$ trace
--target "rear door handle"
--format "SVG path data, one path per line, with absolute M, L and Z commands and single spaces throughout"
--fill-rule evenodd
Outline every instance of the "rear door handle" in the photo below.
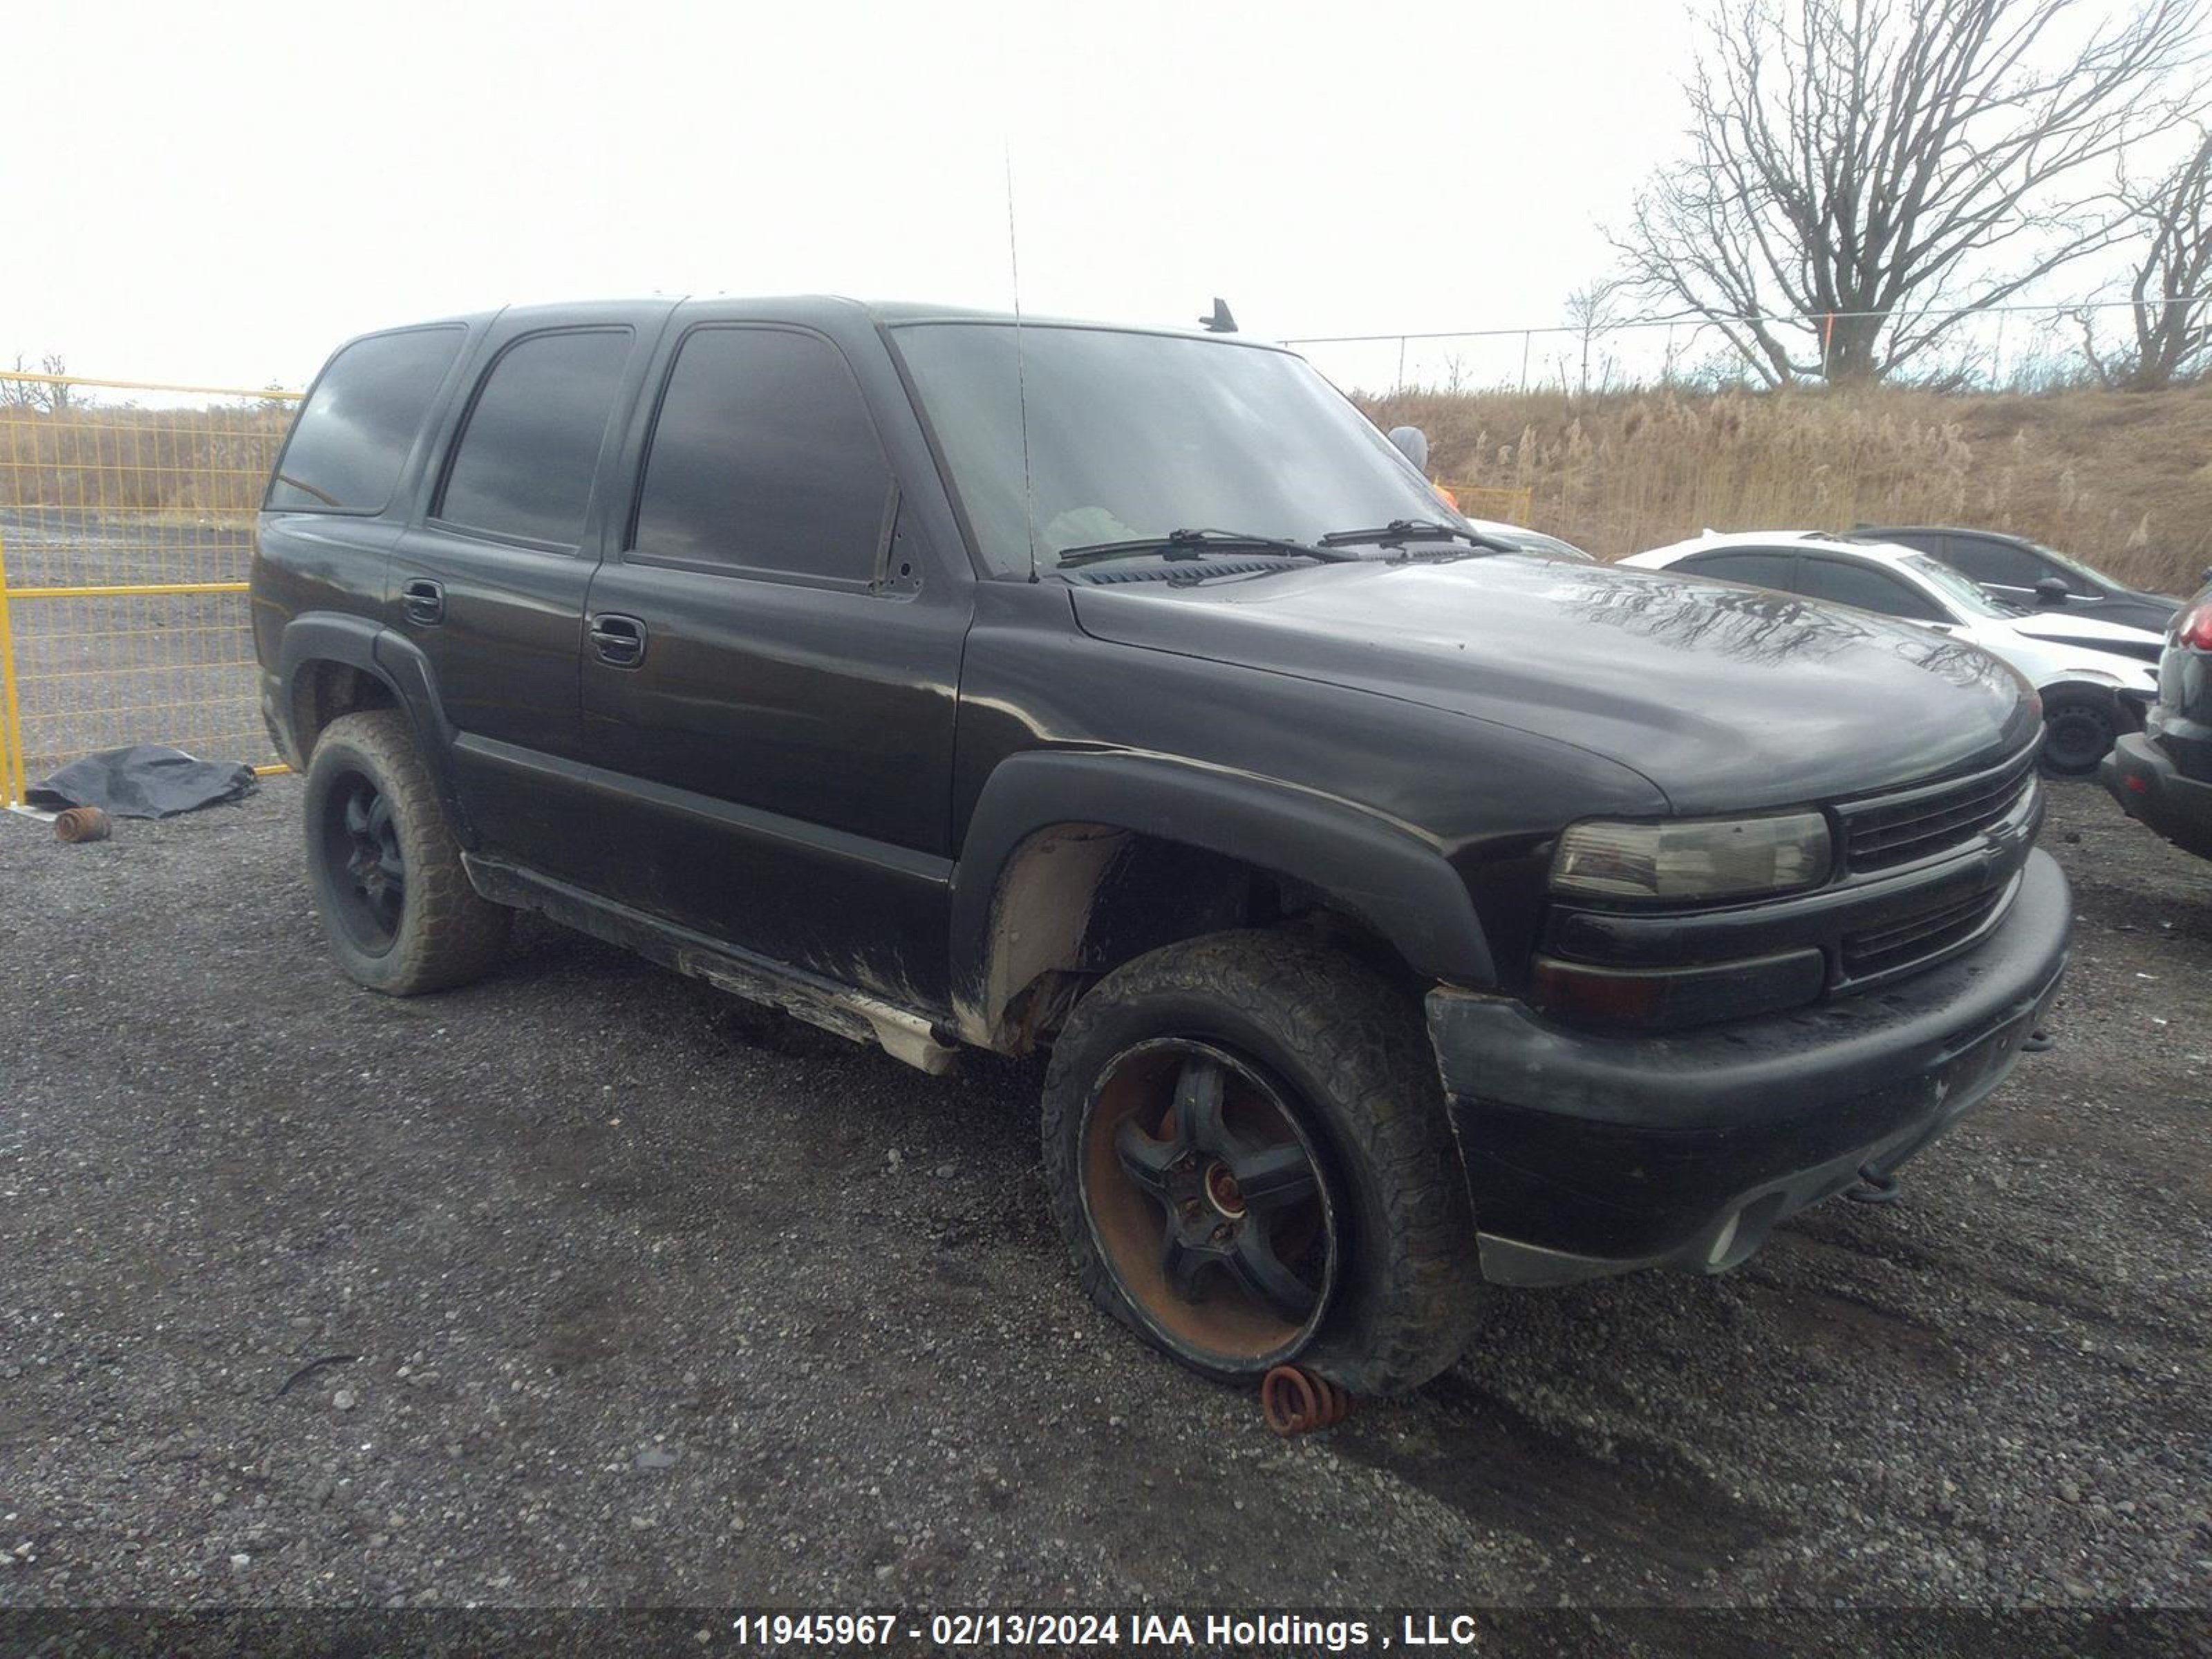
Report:
M 609 665 L 622 667 L 636 667 L 641 664 L 646 652 L 647 631 L 644 623 L 632 617 L 604 612 L 590 618 L 589 633 L 598 658 Z
M 426 578 L 406 581 L 402 590 L 403 611 L 408 620 L 425 626 L 442 623 L 445 612 L 445 593 L 441 583 Z

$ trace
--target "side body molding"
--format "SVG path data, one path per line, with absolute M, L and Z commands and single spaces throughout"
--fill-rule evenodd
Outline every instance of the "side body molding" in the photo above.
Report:
M 1376 929 L 1423 976 L 1478 988 L 1496 982 L 1492 958 L 1465 884 L 1436 847 L 1403 826 L 1348 803 L 1261 778 L 1156 757 L 1118 751 L 1033 751 L 1012 757 L 991 772 L 967 827 L 951 884 L 951 985 L 965 1024 L 987 1030 L 997 1019 L 990 981 L 1001 878 L 1025 841 L 1054 826 L 1084 824 L 1136 832 L 1236 858 L 1320 888 Z

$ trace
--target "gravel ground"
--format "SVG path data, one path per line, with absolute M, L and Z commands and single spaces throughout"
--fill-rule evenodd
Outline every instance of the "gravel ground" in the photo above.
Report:
M 545 925 L 526 923 L 505 970 L 469 991 L 402 1003 L 351 988 L 324 951 L 300 869 L 297 783 L 282 779 L 245 805 L 68 848 L 26 819 L 0 827 L 0 1607 L 554 1604 L 1814 1605 L 2203 1605 L 2212 1600 L 2207 1099 L 2212 1097 L 2212 867 L 2154 841 L 2088 785 L 2058 787 L 2047 838 L 2075 880 L 2081 921 L 2054 1053 L 2028 1059 L 1994 1100 L 1911 1166 L 1898 1206 L 1823 1206 L 1726 1279 L 1651 1274 L 1570 1291 L 1500 1293 L 1474 1352 L 1417 1398 L 1364 1404 L 1344 1428 L 1290 1443 L 1267 1433 L 1253 1402 L 1157 1360 L 1078 1297 L 1049 1222 L 1035 1146 L 1036 1070 L 982 1063 L 935 1080 Z

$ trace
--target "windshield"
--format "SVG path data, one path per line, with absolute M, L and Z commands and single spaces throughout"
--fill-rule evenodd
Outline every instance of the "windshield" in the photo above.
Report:
M 1060 552 L 1208 526 L 1304 543 L 1335 531 L 1408 519 L 1462 524 L 1376 428 L 1301 358 L 1274 349 L 1176 337 L 1051 325 L 1024 326 L 1018 343 L 1011 324 L 921 324 L 895 331 L 987 564 L 998 574 L 1028 573 L 1033 525 L 1037 569 L 1054 569 Z M 1024 403 L 1029 478 L 1024 489 Z
M 1916 553 L 1906 556 L 1902 562 L 1940 591 L 1957 607 L 1969 614 L 1990 617 L 2001 617 L 2020 614 L 2017 610 L 1996 602 L 1978 584 L 1950 566 L 1928 556 Z

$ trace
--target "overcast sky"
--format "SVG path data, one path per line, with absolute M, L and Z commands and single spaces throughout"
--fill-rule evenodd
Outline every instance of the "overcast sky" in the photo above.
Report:
M 1551 324 L 1568 292 L 1609 263 L 1599 229 L 1679 132 L 1691 25 L 1668 0 L 1385 5 L 951 3 L 917 6 L 621 3 L 136 4 L 9 0 L 9 141 L 0 148 L 0 357 L 60 350 L 78 374 L 232 384 L 303 383 L 337 340 L 368 327 L 510 302 L 640 293 L 823 291 L 1009 307 L 1006 155 L 1012 156 L 1023 307 L 1035 313 L 1184 325 L 1221 293 L 1248 331 L 1273 336 Z

